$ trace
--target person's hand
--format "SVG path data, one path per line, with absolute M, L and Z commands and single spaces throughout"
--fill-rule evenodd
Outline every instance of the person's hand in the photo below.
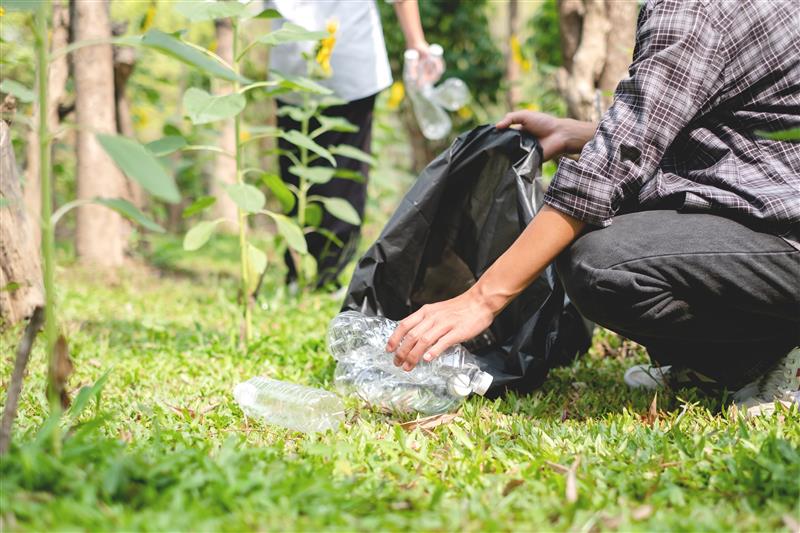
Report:
M 452 299 L 437 303 L 426 305 L 400 322 L 394 333 L 390 338 L 386 347 L 387 352 L 395 352 L 394 364 L 408 371 L 412 370 L 420 360 L 431 361 L 449 347 L 477 336 L 490 326 L 494 318 L 495 314 L 487 302 L 482 299 L 474 288 Z
M 499 129 L 503 129 L 517 125 L 537 138 L 543 150 L 543 160 L 549 160 L 562 154 L 567 151 L 567 137 L 564 124 L 561 119 L 544 113 L 529 111 L 515 111 L 507 114 L 495 125 Z
M 408 66 L 407 72 L 411 74 L 411 77 L 405 81 L 414 83 L 418 88 L 427 85 L 436 83 L 441 77 L 444 72 L 444 62 L 441 56 L 431 54 L 430 45 L 423 40 L 407 43 L 407 49 L 416 50 L 419 55 L 418 59 L 412 61 Z

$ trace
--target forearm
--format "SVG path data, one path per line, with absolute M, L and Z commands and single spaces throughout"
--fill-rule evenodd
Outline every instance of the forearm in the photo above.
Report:
M 592 138 L 595 134 L 597 127 L 596 122 L 582 121 L 567 118 L 560 119 L 561 123 L 560 131 L 563 136 L 563 153 L 568 154 L 575 154 L 580 153 L 583 148 Z
M 427 44 L 424 34 L 420 19 L 418 1 L 416 0 L 397 0 L 394 4 L 394 9 L 405 38 L 407 48 L 412 49 L 424 48 Z
M 580 233 L 584 227 L 584 223 L 549 206 L 545 206 L 512 245 L 484 274 L 470 291 L 496 315 L 529 285 Z

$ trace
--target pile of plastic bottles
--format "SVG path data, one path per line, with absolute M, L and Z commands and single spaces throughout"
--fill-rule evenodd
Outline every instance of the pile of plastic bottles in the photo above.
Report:
M 399 412 L 418 412 L 426 414 L 434 414 L 451 411 L 471 393 L 482 395 L 487 391 L 492 381 L 492 376 L 481 370 L 475 357 L 460 345 L 453 346 L 431 362 L 422 361 L 411 371 L 405 371 L 393 365 L 394 354 L 385 352 L 385 346 L 398 323 L 383 317 L 368 317 L 360 313 L 349 311 L 336 316 L 329 326 L 328 345 L 330 353 L 338 362 L 334 378 L 334 386 L 343 394 L 355 394 L 371 405 Z

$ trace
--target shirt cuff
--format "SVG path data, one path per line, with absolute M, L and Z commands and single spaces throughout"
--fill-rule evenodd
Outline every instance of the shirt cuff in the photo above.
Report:
M 566 158 L 562 158 L 557 171 L 545 194 L 544 203 L 570 216 L 590 225 L 604 227 L 612 223 L 613 213 L 612 205 L 613 187 L 608 180 L 585 169 L 579 162 Z

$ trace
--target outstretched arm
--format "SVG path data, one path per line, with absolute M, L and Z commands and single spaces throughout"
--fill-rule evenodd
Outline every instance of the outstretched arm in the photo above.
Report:
M 414 49 L 419 51 L 422 56 L 427 55 L 429 46 L 426 40 L 420 19 L 418 1 L 416 0 L 396 0 L 394 3 L 394 9 L 404 35 L 407 49 Z
M 500 311 L 528 286 L 583 229 L 584 223 L 546 205 L 508 250 L 490 267 L 472 288 L 454 299 L 425 306 L 402 321 L 389 340 L 386 350 L 395 353 L 395 364 L 409 371 L 423 358 L 429 362 L 450 346 L 471 339 L 486 329 Z M 559 119 L 545 114 L 522 111 L 507 114 L 497 125 L 498 129 L 516 125 L 536 136 L 542 146 L 545 160 L 561 154 L 578 152 L 594 133 L 594 124 L 565 119 Z

